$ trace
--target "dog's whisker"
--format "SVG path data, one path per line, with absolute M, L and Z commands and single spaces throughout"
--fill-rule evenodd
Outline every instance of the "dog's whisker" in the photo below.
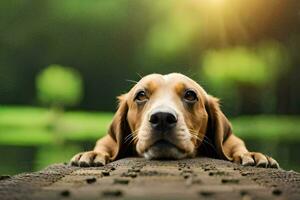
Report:
M 136 84 L 137 82 L 138 84 L 138 81 L 127 79 L 125 81 Z
M 135 135 L 131 140 L 129 143 L 130 144 L 133 142 L 137 142 L 138 136 L 139 135 Z
M 197 133 L 197 132 L 191 129 L 188 129 L 192 137 L 199 141 L 204 143 L 208 145 L 216 152 L 217 152 L 216 148 L 215 147 L 210 140 L 205 134 Z M 200 135 L 204 137 L 202 139 L 201 137 L 200 139 L 199 134 L 202 134 Z
M 137 137 L 137 134 L 136 133 L 140 130 L 138 129 L 134 131 L 129 134 L 125 137 L 125 139 L 124 143 L 126 143 L 131 140 L 135 137 L 134 135 L 135 133 Z
M 218 152 L 213 144 L 208 140 L 204 138 L 203 137 L 203 142 L 209 145 L 215 152 L 215 153 L 219 153 Z
M 129 141 L 129 140 L 133 138 L 134 134 L 135 133 L 132 133 L 128 135 L 125 140 L 125 143 Z
M 198 133 L 196 131 L 189 129 L 188 129 L 190 134 L 194 136 L 199 137 Z
M 142 80 L 143 76 L 137 72 L 136 73 L 139 77 L 140 78 L 141 78 Z
M 132 135 L 133 134 L 129 134 L 124 138 L 125 140 L 131 137 Z
M 124 138 L 126 140 L 124 141 L 125 143 L 133 137 L 133 135 L 131 133 Z
M 201 142 L 203 141 L 203 139 L 197 136 L 193 135 L 192 136 L 193 138 Z
M 127 143 L 130 139 L 131 141 L 132 136 L 128 137 L 127 136 L 124 142 L 125 143 Z
M 210 141 L 205 138 L 206 137 L 201 138 L 197 135 L 192 134 L 191 133 L 192 137 L 201 142 L 203 142 L 209 145 L 210 146 L 216 151 L 215 147 L 214 146 Z

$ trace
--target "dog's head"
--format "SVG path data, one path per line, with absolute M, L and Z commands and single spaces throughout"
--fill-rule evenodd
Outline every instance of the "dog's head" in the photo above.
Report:
M 166 75 L 152 74 L 144 77 L 127 93 L 119 97 L 120 103 L 119 108 L 115 116 L 109 132 L 111 136 L 115 139 L 118 145 L 115 156 L 122 151 L 127 151 L 121 148 L 130 144 L 134 146 L 138 154 L 150 159 L 158 159 L 165 158 L 178 159 L 188 157 L 193 157 L 197 152 L 198 147 L 205 143 L 211 145 L 216 152 L 222 157 L 226 157 L 223 148 L 223 141 L 231 132 L 230 124 L 219 108 L 218 100 L 207 94 L 201 86 L 191 79 L 181 74 L 175 73 Z

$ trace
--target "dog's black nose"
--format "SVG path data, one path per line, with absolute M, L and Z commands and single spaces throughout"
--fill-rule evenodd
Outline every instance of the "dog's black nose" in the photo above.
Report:
M 150 115 L 149 123 L 150 121 L 152 128 L 158 131 L 167 131 L 174 127 L 176 125 L 177 121 L 177 117 L 175 113 L 167 112 L 155 112 Z

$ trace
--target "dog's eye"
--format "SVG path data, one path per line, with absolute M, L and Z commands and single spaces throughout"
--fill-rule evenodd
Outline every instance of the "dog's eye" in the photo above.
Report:
M 140 91 L 136 94 L 135 99 L 137 102 L 144 102 L 148 100 L 148 98 L 145 91 Z
M 197 101 L 198 100 L 197 95 L 193 90 L 187 90 L 184 95 L 184 100 L 188 102 L 189 103 L 193 103 Z

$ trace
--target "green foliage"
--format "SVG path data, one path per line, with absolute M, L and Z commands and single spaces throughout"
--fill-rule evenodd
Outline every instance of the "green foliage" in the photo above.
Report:
M 239 47 L 217 50 L 211 50 L 207 51 L 203 58 L 202 63 L 203 69 L 202 67 L 203 74 L 205 78 L 215 85 L 226 84 L 246 84 L 260 86 L 275 80 L 280 75 L 283 70 L 287 70 L 287 57 L 284 53 L 282 48 L 279 44 L 272 42 L 274 43 L 267 43 L 261 44 L 255 48 Z
M 51 112 L 46 109 L 30 107 L 0 107 L 0 144 L 21 145 L 25 145 L 29 146 L 36 145 L 54 144 L 57 138 L 52 129 L 50 129 L 52 121 Z M 95 140 L 104 135 L 112 118 L 112 113 L 96 113 L 76 112 L 67 112 L 58 119 L 56 130 L 59 132 L 62 139 L 66 141 Z
M 163 1 L 165 2 L 160 1 L 154 2 L 152 11 L 155 16 L 159 16 L 159 20 L 157 20 L 155 24 L 153 24 L 147 36 L 146 43 L 146 50 L 148 50 L 150 54 L 156 57 L 164 58 L 171 57 L 178 55 L 188 48 L 193 40 L 198 37 L 202 27 L 201 21 L 199 18 L 200 9 L 192 4 L 184 2 L 176 1 Z
M 35 79 L 34 74 L 53 62 L 58 62 L 74 67 L 84 72 L 85 86 L 90 92 L 80 106 L 104 110 L 113 110 L 115 106 L 112 102 L 117 95 L 127 90 L 131 86 L 122 81 L 126 79 L 138 80 L 137 72 L 142 75 L 155 72 L 157 73 L 182 72 L 188 75 L 203 75 L 198 62 L 206 51 L 204 62 L 217 67 L 209 67 L 206 77 L 210 77 L 216 84 L 225 85 L 221 80 L 228 80 L 227 72 L 231 74 L 228 82 L 244 82 L 254 84 L 264 84 L 273 77 L 272 73 L 265 72 L 276 68 L 267 68 L 266 63 L 271 66 L 277 65 L 282 58 L 282 53 L 278 54 L 277 47 L 267 51 L 263 48 L 256 48 L 261 41 L 277 39 L 281 46 L 285 46 L 288 54 L 294 54 L 291 78 L 286 85 L 291 85 L 292 80 L 297 80 L 297 74 L 299 41 L 299 24 L 288 20 L 296 20 L 291 11 L 297 7 L 295 2 L 275 4 L 270 1 L 250 1 L 246 3 L 241 1 L 217 1 L 184 1 L 176 0 L 154 1 L 127 0 L 121 1 L 74 0 L 70 1 L 49 0 L 37 1 L 0 1 L 0 22 L 1 28 L 0 47 L 0 98 L 2 103 L 10 103 L 25 104 L 32 103 L 33 86 Z M 291 101 L 289 110 L 300 109 L 295 96 L 299 97 L 296 86 L 290 93 L 294 97 L 285 101 Z M 237 71 L 231 65 L 226 70 L 227 60 L 234 64 L 240 60 L 245 67 Z M 97 101 L 100 95 L 98 91 L 105 91 L 106 98 Z M 292 26 L 296 28 L 294 33 L 289 32 Z M 241 45 L 232 50 L 232 45 Z M 117 81 L 111 81 L 112 74 Z M 107 83 L 112 86 L 107 91 Z M 200 79 L 208 85 L 212 84 Z M 43 94 L 39 99 L 45 99 Z M 269 12 L 264 12 L 267 7 Z M 275 86 L 279 84 L 272 82 Z
M 51 65 L 42 71 L 38 76 L 36 80 L 36 84 L 38 95 L 39 100 L 43 103 L 54 105 L 62 106 L 69 105 L 71 106 L 77 104 L 81 100 L 83 91 L 82 79 L 79 73 L 73 69 L 65 67 L 58 65 Z
M 298 116 L 266 115 L 260 115 L 256 116 L 243 116 L 229 120 L 232 122 L 234 133 L 239 136 L 246 139 L 264 140 L 286 141 L 291 141 L 295 142 L 300 140 L 300 128 L 299 123 L 300 125 L 300 119 Z

